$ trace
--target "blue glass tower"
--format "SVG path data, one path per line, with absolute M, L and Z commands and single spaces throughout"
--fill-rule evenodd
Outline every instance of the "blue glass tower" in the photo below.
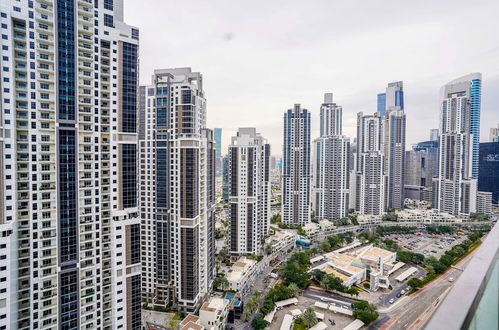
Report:
M 384 118 L 386 111 L 391 107 L 400 107 L 400 110 L 404 110 L 404 103 L 403 82 L 401 81 L 389 83 L 386 89 L 386 92 L 384 93 L 377 94 L 377 112 L 379 113 L 381 118 Z
M 216 152 L 216 157 L 221 157 L 222 153 L 222 129 L 220 128 L 214 128 L 214 136 Z
M 470 127 L 473 138 L 472 163 L 472 176 L 477 178 L 479 174 L 479 157 L 480 135 L 480 123 L 481 101 L 481 74 L 479 78 L 478 75 L 476 78 L 471 80 L 470 94 L 471 102 L 471 110 L 470 117 L 471 123 Z
M 478 188 L 479 191 L 492 192 L 492 198 L 493 204 L 499 204 L 499 142 L 490 142 L 488 143 L 480 143 L 479 156 L 479 165 Z
M 383 117 L 386 109 L 386 93 L 379 93 L 381 94 L 377 94 L 377 112 L 381 115 L 379 116 Z

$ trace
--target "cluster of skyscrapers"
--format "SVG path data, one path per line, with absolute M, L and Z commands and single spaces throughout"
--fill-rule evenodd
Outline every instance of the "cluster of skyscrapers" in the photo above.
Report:
M 483 198 L 488 199 L 491 187 L 479 193 L 477 184 L 479 169 L 479 134 L 481 83 L 481 74 L 474 73 L 455 80 L 444 86 L 441 91 L 440 128 L 430 130 L 430 140 L 415 144 L 412 150 L 406 152 L 406 120 L 403 85 L 401 81 L 388 84 L 386 92 L 377 95 L 377 111 L 372 114 L 357 113 L 357 137 L 353 141 L 342 135 L 342 107 L 333 102 L 332 93 L 326 93 L 320 112 L 320 137 L 314 141 L 314 156 L 310 157 L 310 113 L 299 105 L 286 112 L 284 118 L 284 136 L 282 182 L 283 203 L 282 208 L 282 218 L 284 223 L 298 225 L 308 222 L 312 213 L 319 219 L 341 219 L 348 215 L 349 209 L 359 214 L 380 215 L 404 207 L 404 198 L 424 200 L 443 212 L 463 216 L 482 211 Z
M 142 305 L 169 307 L 184 312 L 195 312 L 210 292 L 215 274 L 215 168 L 224 175 L 223 199 L 229 203 L 229 255 L 260 254 L 269 229 L 271 185 L 270 172 L 276 165 L 268 143 L 254 128 L 239 128 L 222 162 L 221 129 L 206 129 L 206 101 L 201 73 L 185 68 L 155 70 L 149 86 L 138 85 L 138 57 L 139 31 L 123 22 L 123 0 L 21 0 L 0 1 L 1 45 L 0 102 L 0 329 L 140 329 Z M 311 142 L 311 113 L 297 104 L 284 114 L 284 139 L 282 163 L 282 222 L 298 226 L 309 222 L 313 213 L 318 219 L 342 219 L 353 209 L 360 214 L 380 214 L 403 207 L 404 195 L 430 200 L 437 209 L 464 216 L 476 211 L 479 195 L 477 191 L 481 75 L 473 74 L 449 83 L 442 90 L 440 135 L 432 131 L 432 140 L 415 145 L 412 151 L 405 152 L 406 121 L 402 81 L 389 84 L 385 93 L 378 95 L 378 108 L 374 114 L 357 114 L 357 138 L 352 141 L 342 132 L 342 107 L 333 102 L 333 95 L 327 92 L 320 110 L 320 137 Z M 496 165 L 499 152 L 495 146 L 483 157 Z

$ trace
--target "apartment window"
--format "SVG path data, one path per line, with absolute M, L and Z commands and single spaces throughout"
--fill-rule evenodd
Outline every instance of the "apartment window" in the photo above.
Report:
M 112 15 L 104 14 L 104 25 L 108 27 L 114 27 L 113 15 L 112 17 Z

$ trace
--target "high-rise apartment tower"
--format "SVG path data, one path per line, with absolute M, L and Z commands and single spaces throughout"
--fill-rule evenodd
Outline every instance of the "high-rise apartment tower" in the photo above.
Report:
M 160 306 L 169 306 L 184 312 L 196 311 L 210 290 L 215 271 L 214 210 L 215 150 L 212 131 L 205 128 L 206 122 L 206 103 L 203 88 L 202 75 L 187 68 L 155 70 L 151 86 L 141 87 L 141 115 L 142 119 L 140 146 L 140 192 L 142 228 L 145 238 L 142 250 L 142 274 L 143 278 L 142 297 L 144 302 Z
M 349 158 L 350 148 L 350 142 L 348 138 L 342 135 L 342 108 L 334 103 L 332 93 L 326 93 L 320 111 L 321 122 L 320 137 L 314 141 L 315 151 L 315 165 L 313 185 L 314 185 L 314 206 L 315 216 L 320 219 L 327 219 L 329 220 L 340 219 L 348 215 L 350 188 Z
M 232 256 L 248 255 L 252 254 L 256 255 L 261 253 L 265 235 L 268 233 L 270 216 L 270 196 L 271 192 L 270 169 L 270 145 L 257 133 L 255 128 L 240 128 L 237 133 L 232 139 L 228 154 L 229 168 L 229 192 L 230 232 L 229 239 L 230 246 L 229 251 Z
M 140 220 L 138 213 L 137 148 L 138 30 L 123 23 L 123 4 L 121 0 L 107 1 L 76 0 L 72 1 L 2 0 L 0 4 L 1 40 L 1 56 L 0 145 L 1 162 L 0 171 L 0 231 L 2 235 L 1 254 L 5 263 L 0 269 L 2 315 L 0 328 L 15 329 L 136 329 L 141 327 L 140 298 Z
M 283 155 L 282 180 L 282 221 L 286 224 L 292 224 L 297 225 L 304 224 L 310 221 L 310 184 L 311 178 L 310 163 L 311 147 L 310 138 L 310 129 L 311 117 L 310 113 L 307 109 L 303 109 L 299 104 L 295 104 L 293 108 L 288 110 L 284 116 L 284 132 Z

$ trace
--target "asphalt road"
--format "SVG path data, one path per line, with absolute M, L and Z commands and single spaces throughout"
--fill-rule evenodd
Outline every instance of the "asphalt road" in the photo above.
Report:
M 422 277 L 426 275 L 426 271 L 421 267 L 412 263 L 408 263 L 407 266 L 408 267 L 404 266 L 403 271 L 407 270 L 410 267 L 416 267 L 418 270 L 418 272 L 408 278 L 401 284 L 394 279 L 391 282 L 392 286 L 398 285 L 398 287 L 395 287 L 391 292 L 387 294 L 382 296 L 380 300 L 377 303 L 377 305 L 382 306 L 390 306 L 389 300 L 393 298 L 395 302 L 402 297 L 396 297 L 403 290 L 408 291 L 407 289 L 408 287 L 407 282 L 410 278 L 417 277 Z
M 429 318 L 435 307 L 440 301 L 445 291 L 454 285 L 447 280 L 452 277 L 456 280 L 461 275 L 462 271 L 451 268 L 448 271 L 432 282 L 427 286 L 409 297 L 406 301 L 389 312 L 381 314 L 379 319 L 368 328 L 371 329 L 382 329 L 386 330 L 411 329 L 421 329 Z M 476 251 L 476 250 L 456 265 L 461 268 L 465 268 Z
M 321 302 L 326 303 L 333 303 L 337 306 L 345 307 L 350 309 L 351 303 L 355 302 L 355 300 L 350 300 L 350 299 L 334 295 L 327 293 L 319 292 L 317 291 L 307 290 L 301 295 L 304 297 Z M 329 300 L 327 301 L 322 301 L 321 298 L 326 298 Z

